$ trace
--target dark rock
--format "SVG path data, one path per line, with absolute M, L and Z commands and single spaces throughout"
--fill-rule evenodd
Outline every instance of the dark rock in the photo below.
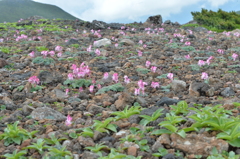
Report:
M 7 65 L 8 65 L 8 64 L 5 59 L 1 58 L 0 59 L 0 68 L 2 68 Z
M 171 105 L 176 104 L 180 101 L 179 100 L 173 99 L 166 97 L 162 97 L 161 100 L 160 100 L 155 104 L 158 106 L 164 106 L 165 103 L 167 106 Z
M 77 44 L 81 44 L 77 41 L 79 40 L 73 39 L 71 39 L 66 42 L 67 47 L 68 45 Z
M 109 23 L 108 26 L 109 27 L 112 29 L 115 29 L 120 30 L 121 28 L 124 24 L 116 23 Z
M 128 119 L 128 120 L 130 123 L 134 123 L 138 124 L 140 122 L 140 118 L 139 115 L 131 115 Z
M 32 72 L 30 70 L 29 72 L 23 73 L 17 73 L 10 75 L 10 77 L 15 79 L 18 80 L 23 80 L 27 79 L 31 76 Z
M 209 31 L 205 28 L 203 27 L 196 27 L 192 30 L 198 32 L 205 32 L 205 33 Z
M 91 105 L 88 110 L 89 112 L 95 115 L 96 114 L 103 113 L 101 112 L 105 109 L 104 108 L 96 105 Z
M 58 72 L 51 72 L 47 71 L 43 71 L 39 73 L 39 76 L 38 76 L 41 82 L 47 84 L 52 84 L 50 85 L 55 86 L 59 83 L 62 83 L 63 81 L 63 76 Z
M 151 16 L 147 19 L 146 23 L 155 24 L 162 24 L 162 16 L 160 15 L 154 15 L 156 16 Z
M 95 153 L 87 151 L 84 151 L 83 156 L 82 154 L 82 159 L 97 159 L 100 157 Z
M 16 100 L 25 100 L 26 99 L 26 95 L 25 92 L 17 92 L 13 93 L 13 99 Z
M 224 88 L 224 89 L 221 93 L 221 95 L 225 97 L 234 96 L 235 94 L 234 90 L 230 87 L 228 87 Z
M 168 24 L 169 25 L 173 23 L 169 20 L 167 20 L 163 23 L 166 24 Z
M 35 119 L 39 120 L 44 119 L 51 119 L 53 120 L 62 121 L 66 120 L 66 117 L 59 112 L 53 109 L 46 107 L 44 107 L 40 108 L 42 107 L 35 109 L 31 114 L 32 118 Z
M 182 159 L 179 157 L 177 157 L 173 154 L 170 153 L 162 157 L 162 159 Z
M 89 28 L 92 29 L 97 30 L 106 29 L 107 27 L 107 23 L 106 23 L 102 21 L 93 20 Z
M 186 37 L 191 38 L 196 38 L 196 36 L 192 34 L 190 34 Z
M 210 87 L 208 84 L 200 82 L 193 82 L 190 84 L 189 91 L 189 95 L 192 96 L 213 96 L 214 94 L 214 87 Z

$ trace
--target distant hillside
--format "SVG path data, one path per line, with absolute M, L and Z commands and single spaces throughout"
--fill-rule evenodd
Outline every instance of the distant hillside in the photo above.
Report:
M 31 16 L 32 16 L 36 15 L 41 16 L 47 19 L 58 19 L 56 18 L 65 19 L 74 19 L 72 20 L 79 19 L 75 17 L 66 12 L 60 8 L 56 6 L 47 4 L 40 3 L 29 0 L 0 0 L 0 12 L 1 10 L 0 17 L 0 23 L 7 22 L 17 22 L 20 18 L 25 19 Z
M 240 11 L 235 12 L 238 14 L 240 14 Z

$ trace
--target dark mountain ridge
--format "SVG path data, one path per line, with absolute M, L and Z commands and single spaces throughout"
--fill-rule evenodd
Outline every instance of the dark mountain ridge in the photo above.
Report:
M 64 19 L 68 19 L 72 20 L 79 19 L 66 12 L 60 8 L 54 5 L 39 3 L 40 2 L 35 2 L 31 0 L 0 0 L 0 8 L 1 12 L 0 17 L 0 23 L 7 22 L 15 22 L 22 18 L 23 19 L 36 15 L 44 17 L 42 18 L 51 19 L 58 19 L 56 18 Z

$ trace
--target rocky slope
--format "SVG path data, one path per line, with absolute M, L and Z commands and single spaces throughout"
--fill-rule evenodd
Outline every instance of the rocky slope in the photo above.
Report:
M 149 20 L 143 24 L 136 23 L 123 25 L 118 23 L 108 24 L 99 21 L 89 22 L 62 20 L 42 20 L 32 19 L 24 20 L 15 24 L 2 24 L 0 32 L 0 110 L 0 139 L 0 155 L 12 154 L 16 150 L 24 152 L 22 156 L 36 158 L 44 156 L 59 158 L 66 156 L 85 159 L 100 158 L 134 158 L 153 159 L 163 156 L 167 158 L 206 158 L 211 155 L 219 155 L 224 156 L 224 152 L 239 154 L 238 135 L 231 138 L 221 138 L 221 135 L 240 132 L 236 124 L 239 120 L 240 84 L 240 70 L 239 59 L 240 49 L 239 30 L 222 33 L 215 33 L 200 27 L 182 27 L 169 21 L 162 23 L 158 18 L 153 21 Z M 9 136 L 13 123 L 15 123 L 15 129 L 30 132 L 37 130 L 34 135 L 28 135 L 24 138 L 17 135 Z M 50 147 L 42 147 L 42 151 L 28 146 L 38 142 Z M 230 122 L 233 124 L 227 127 L 215 122 L 217 120 Z M 59 141 L 53 140 L 53 134 Z

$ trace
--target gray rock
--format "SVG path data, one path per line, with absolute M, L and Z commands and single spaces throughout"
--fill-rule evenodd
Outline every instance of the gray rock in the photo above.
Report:
M 178 100 L 166 97 L 162 97 L 161 100 L 160 100 L 155 104 L 158 106 L 164 106 L 165 103 L 167 106 L 175 104 L 176 104 L 181 100 Z
M 202 82 L 193 82 L 190 84 L 189 91 L 189 95 L 192 96 L 204 96 L 209 95 L 213 96 L 214 92 L 213 89 L 215 89 L 211 87 L 207 84 Z
M 17 80 L 22 80 L 27 79 L 31 76 L 32 72 L 31 71 L 24 73 L 16 73 L 9 76 Z
M 136 102 L 138 102 L 142 107 L 146 107 L 147 105 L 147 101 L 143 98 L 139 96 L 138 96 L 136 100 Z
M 107 27 L 107 23 L 106 23 L 102 21 L 93 20 L 90 26 L 91 29 L 97 30 L 102 29 L 106 29 Z
M 95 153 L 87 151 L 84 151 L 82 158 L 83 159 L 97 159 L 100 157 Z
M 147 20 L 146 22 L 152 24 L 162 24 L 162 16 L 160 15 L 156 15 L 154 16 L 150 16 Z
M 93 46 L 95 47 L 99 47 L 109 45 L 111 45 L 111 40 L 110 40 L 106 38 L 99 40 L 94 42 Z
M 228 87 L 224 88 L 224 89 L 221 93 L 221 95 L 225 97 L 234 96 L 235 94 L 234 90 L 230 87 Z
M 105 109 L 104 108 L 96 105 L 91 105 L 88 110 L 89 112 L 95 115 L 96 114 L 103 113 L 101 112 Z
M 133 46 L 135 44 L 132 40 L 128 39 L 123 39 L 119 42 L 122 44 L 128 46 Z
M 170 24 L 173 23 L 169 20 L 167 20 L 163 23 L 166 24 Z
M 109 27 L 112 29 L 115 29 L 120 30 L 121 28 L 124 24 L 116 23 L 109 23 L 108 26 Z
M 59 89 L 56 89 L 52 90 L 55 94 L 58 99 L 62 99 L 67 98 L 66 93 Z
M 52 72 L 46 71 L 42 71 L 41 73 L 40 71 L 38 78 L 39 76 L 40 82 L 47 84 L 52 84 L 53 86 L 59 84 L 57 83 L 62 83 L 63 81 L 63 76 L 58 72 Z
M 207 29 L 203 27 L 196 27 L 192 30 L 198 32 L 208 32 L 208 29 Z
M 79 40 L 73 39 L 71 39 L 66 42 L 67 47 L 68 45 L 77 44 L 81 44 L 77 41 Z
M 186 90 L 186 82 L 185 82 L 181 80 L 173 80 L 171 84 L 171 88 L 172 88 L 174 92 L 180 92 L 181 90 L 181 92 Z
M 65 140 L 62 145 L 62 146 L 67 147 L 70 145 L 71 145 L 72 141 L 68 140 Z
M 45 107 L 41 107 L 43 108 L 38 108 L 32 111 L 34 112 L 31 113 L 31 117 L 34 119 L 39 120 L 46 119 L 50 119 L 60 121 L 66 120 L 66 117 L 59 112 L 51 108 Z
M 22 107 L 24 114 L 28 114 L 32 112 L 35 108 L 31 106 L 27 105 L 25 105 Z

